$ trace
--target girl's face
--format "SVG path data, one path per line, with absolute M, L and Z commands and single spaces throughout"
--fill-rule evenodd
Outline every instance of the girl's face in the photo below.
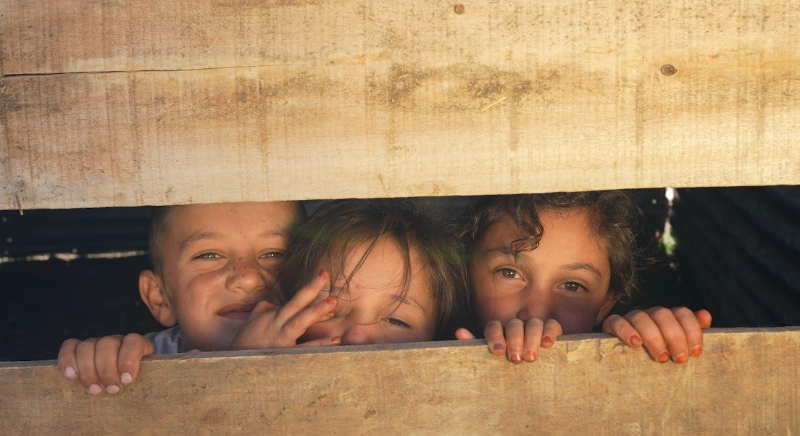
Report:
M 333 318 L 313 324 L 298 342 L 339 336 L 342 345 L 385 343 L 396 343 L 429 341 L 433 339 L 436 325 L 435 305 L 425 267 L 419 256 L 418 249 L 411 248 L 411 278 L 406 296 L 401 296 L 406 284 L 406 271 L 404 257 L 400 246 L 392 237 L 381 237 L 350 279 L 349 286 L 344 279 L 357 267 L 370 243 L 359 245 L 349 253 L 344 266 L 344 273 L 332 279 L 333 294 L 339 299 Z M 331 291 L 325 290 L 316 301 L 327 298 Z M 319 269 L 331 270 L 329 265 L 320 265 Z
M 563 210 L 545 210 L 538 216 L 545 231 L 537 249 L 520 251 L 515 258 L 511 243 L 524 237 L 511 218 L 505 217 L 489 227 L 477 242 L 469 269 L 471 283 L 475 291 L 476 311 L 483 326 L 494 319 L 504 323 L 513 318 L 525 320 L 533 318 L 558 320 L 565 334 L 590 332 L 593 326 L 600 323 L 615 303 L 609 296 L 610 268 L 605 242 L 592 230 L 588 215 L 582 208 Z

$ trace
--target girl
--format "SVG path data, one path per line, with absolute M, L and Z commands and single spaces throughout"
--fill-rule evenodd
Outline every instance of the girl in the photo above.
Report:
M 685 308 L 654 308 L 644 312 L 634 311 L 625 316 L 606 317 L 614 304 L 630 298 L 635 288 L 642 251 L 637 248 L 641 213 L 632 201 L 621 191 L 539 194 L 487 197 L 478 201 L 468 215 L 461 237 L 471 252 L 468 269 L 475 314 L 493 353 L 499 355 L 506 353 L 512 362 L 535 361 L 540 347 L 550 348 L 560 334 L 585 333 L 602 323 L 604 332 L 617 336 L 630 346 L 637 347 L 644 344 L 653 359 L 663 363 L 671 358 L 679 364 L 702 353 L 702 328 L 710 327 L 711 315 L 705 310 L 694 313 Z M 457 331 L 459 340 L 474 337 L 467 329 Z
M 448 237 L 410 203 L 397 200 L 341 200 L 323 204 L 311 217 L 292 232 L 277 281 L 280 300 L 288 303 L 277 309 L 268 303 L 253 311 L 257 315 L 234 341 L 233 348 L 263 348 L 294 345 L 298 343 L 325 344 L 345 344 L 392 343 L 428 341 L 446 336 L 446 323 L 462 304 L 466 306 L 466 276 L 455 239 Z M 271 341 L 277 331 L 276 326 L 293 330 L 297 342 L 279 343 Z

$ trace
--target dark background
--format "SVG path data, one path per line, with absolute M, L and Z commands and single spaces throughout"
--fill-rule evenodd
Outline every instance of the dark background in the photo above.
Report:
M 65 210 L 0 211 L 0 257 L 15 260 L 0 262 L 0 298 L 5 309 L 0 316 L 0 360 L 40 360 L 55 359 L 62 340 L 71 337 L 83 338 L 130 332 L 145 333 L 162 329 L 138 298 L 138 273 L 150 265 L 146 252 L 151 207 Z M 670 210 L 662 188 L 630 191 L 647 216 L 649 233 L 660 237 L 668 212 L 677 244 L 670 254 L 661 249 L 661 260 L 645 278 L 640 299 L 615 311 L 623 312 L 635 307 L 666 306 L 687 306 L 693 309 L 706 308 L 712 312 L 715 327 L 800 325 L 800 186 L 680 189 Z M 452 214 L 464 204 L 464 198 L 427 198 L 415 200 L 439 213 Z M 77 255 L 77 259 L 66 261 L 51 255 L 46 261 L 25 261 L 25 256 L 62 253 Z M 89 258 L 85 256 L 110 252 L 137 252 L 142 254 L 118 258 Z M 307 208 L 312 209 L 316 203 L 309 202 Z

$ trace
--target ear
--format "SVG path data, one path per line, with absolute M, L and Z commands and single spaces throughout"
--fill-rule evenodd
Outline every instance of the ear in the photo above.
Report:
M 154 318 L 167 328 L 176 325 L 176 319 L 175 314 L 167 297 L 163 281 L 160 276 L 149 270 L 145 270 L 140 273 L 139 284 L 140 297 L 150 311 Z
M 609 292 L 608 297 L 607 295 L 606 300 L 600 310 L 594 324 L 596 326 L 602 323 L 615 304 L 618 302 L 618 299 Z

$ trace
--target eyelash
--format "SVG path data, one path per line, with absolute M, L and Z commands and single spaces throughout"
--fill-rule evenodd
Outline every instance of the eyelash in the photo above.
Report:
M 389 317 L 391 318 L 386 318 L 386 319 L 391 325 L 404 328 L 411 328 L 411 326 L 405 322 L 399 319 Z
M 512 280 L 519 279 L 521 274 L 517 271 L 511 268 L 501 268 L 496 271 L 502 278 Z M 509 272 L 513 273 L 516 277 L 509 277 L 504 274 L 504 272 Z

